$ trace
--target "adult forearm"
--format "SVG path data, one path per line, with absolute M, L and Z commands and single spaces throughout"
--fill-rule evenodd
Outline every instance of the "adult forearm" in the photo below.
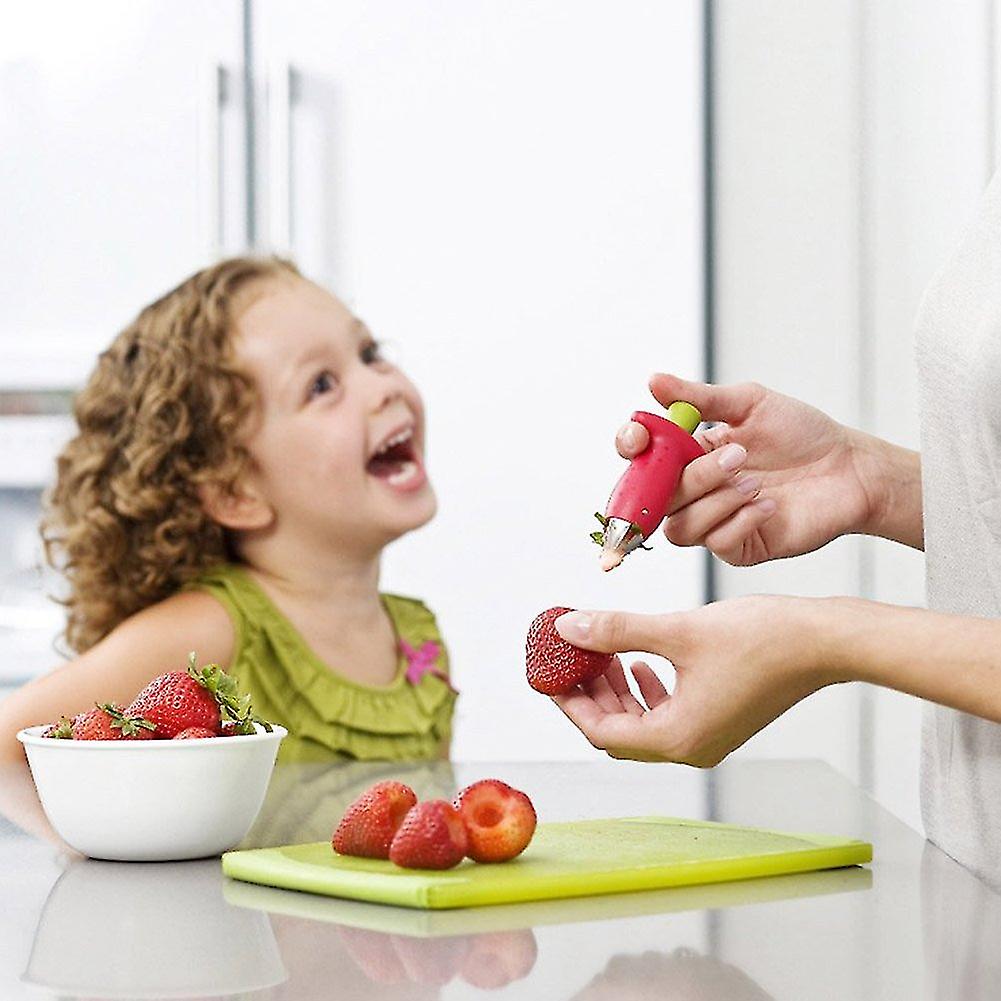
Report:
M 820 599 L 826 603 L 824 632 L 827 638 L 827 655 L 839 680 L 859 680 L 904 692 L 996 722 L 1001 722 L 1001 620 L 946 614 L 855 599 Z
M 854 454 L 859 478 L 871 496 L 869 517 L 860 528 L 861 533 L 896 541 L 919 550 L 924 549 L 921 468 L 920 453 L 885 441 L 862 432 L 854 432 Z

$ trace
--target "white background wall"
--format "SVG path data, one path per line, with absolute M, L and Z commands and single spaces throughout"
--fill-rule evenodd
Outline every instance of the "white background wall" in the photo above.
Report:
M 521 682 L 523 631 L 535 610 L 555 602 L 657 609 L 694 605 L 701 594 L 699 554 L 660 550 L 599 577 L 585 533 L 621 467 L 610 445 L 615 426 L 644 399 L 644 376 L 657 366 L 698 375 L 700 362 L 700 5 L 693 0 L 664 4 L 634 0 L 610 14 L 604 4 L 442 2 L 431 17 L 402 1 L 257 3 L 258 217 L 263 247 L 293 250 L 308 270 L 343 294 L 396 349 L 429 398 L 431 468 L 443 505 L 435 525 L 396 546 L 387 561 L 386 586 L 424 596 L 440 613 L 463 692 L 455 752 L 462 757 L 577 757 L 593 752 Z M 717 373 L 721 381 L 755 378 L 904 444 L 917 441 L 911 326 L 921 290 L 954 241 L 994 165 L 996 109 L 994 2 L 716 0 Z M 235 251 L 245 238 L 240 26 L 236 0 L 214 0 L 195 11 L 157 0 L 121 6 L 109 0 L 81 21 L 52 0 L 21 11 L 0 40 L 0 135 L 9 154 L 0 166 L 8 295 L 0 303 L 0 374 L 5 382 L 63 380 L 141 305 L 221 246 Z M 817 695 L 753 740 L 740 754 L 825 757 L 915 824 L 918 706 L 895 694 L 846 688 Z M 749 570 L 720 569 L 720 592 L 858 593 L 907 604 L 923 601 L 921 555 L 851 538 L 802 560 Z M 296 73 L 286 120 L 275 83 L 289 65 Z M 268 227 L 288 204 L 291 241 Z M 212 73 L 226 69 L 225 92 L 213 92 Z M 63 33 L 47 31 L 58 6 Z
M 702 561 L 696 552 L 640 553 L 614 574 L 601 575 L 588 534 L 623 466 L 613 449 L 613 432 L 634 408 L 650 406 L 646 376 L 662 366 L 698 375 L 701 368 L 701 27 L 697 2 L 618 4 L 613 17 L 599 0 L 568 5 L 558 0 L 519 5 L 449 0 L 429 9 L 406 2 L 264 3 L 260 25 L 262 75 L 290 64 L 296 80 L 291 126 L 293 247 L 304 266 L 346 297 L 379 336 L 389 341 L 428 399 L 430 472 L 441 499 L 440 514 L 431 526 L 393 546 L 387 555 L 385 586 L 424 598 L 438 613 L 451 652 L 459 699 L 454 752 L 458 760 L 600 757 L 552 705 L 524 683 L 524 635 L 534 614 L 551 605 L 657 610 L 695 605 L 702 594 Z
M 634 0 L 616 5 L 552 0 L 515 5 L 487 0 L 342 0 L 258 1 L 254 8 L 257 197 L 254 205 L 260 249 L 293 252 L 307 272 L 346 298 L 411 373 L 428 400 L 430 470 L 442 503 L 436 522 L 388 551 L 384 587 L 421 597 L 438 612 L 461 690 L 454 755 L 468 760 L 599 756 L 550 704 L 524 683 L 524 635 L 533 614 L 553 604 L 659 609 L 694 605 L 702 594 L 702 558 L 695 552 L 640 554 L 614 575 L 601 575 L 589 534 L 623 465 L 613 450 L 613 433 L 633 409 L 650 405 L 646 376 L 660 366 L 701 374 L 701 29 L 698 0 Z M 42 385 L 52 358 L 80 348 L 90 358 L 145 303 L 209 259 L 216 244 L 235 251 L 248 230 L 240 216 L 245 198 L 239 5 L 230 0 L 189 7 L 157 0 L 109 2 L 80 22 L 60 16 L 58 0 L 46 0 L 12 23 L 0 47 L 0 136 L 10 154 L 0 166 L 0 204 L 16 206 L 0 252 L 11 292 L 0 304 L 0 373 Z M 212 75 L 220 64 L 227 72 L 224 93 L 213 92 Z M 56 21 L 68 32 L 57 45 L 45 29 Z
M 993 169 L 995 89 L 991 1 L 961 4 L 819 0 L 803 5 L 788 0 L 720 0 L 715 4 L 717 33 L 719 380 L 753 378 L 815 404 L 839 419 L 911 447 L 918 447 L 917 399 L 911 341 L 913 320 L 923 288 L 954 245 Z M 852 686 L 813 697 L 748 744 L 742 754 L 823 756 L 860 782 L 905 820 L 919 826 L 917 782 L 920 704 L 896 693 Z M 817 555 L 747 571 L 725 569 L 719 577 L 723 594 L 768 590 L 815 594 L 850 593 L 914 606 L 924 603 L 922 555 L 885 542 L 845 538 Z

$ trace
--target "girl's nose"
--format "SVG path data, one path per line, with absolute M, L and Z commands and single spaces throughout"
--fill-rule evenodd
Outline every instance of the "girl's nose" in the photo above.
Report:
M 403 391 L 394 373 L 380 373 L 369 369 L 369 375 L 371 386 L 371 398 L 372 412 L 377 414 L 403 396 Z

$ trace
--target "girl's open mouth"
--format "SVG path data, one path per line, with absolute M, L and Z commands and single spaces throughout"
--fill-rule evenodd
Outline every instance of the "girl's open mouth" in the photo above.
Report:
M 366 472 L 396 489 L 413 489 L 422 484 L 424 480 L 424 473 L 421 461 L 414 447 L 414 429 L 410 427 L 394 435 L 382 444 L 366 465 Z

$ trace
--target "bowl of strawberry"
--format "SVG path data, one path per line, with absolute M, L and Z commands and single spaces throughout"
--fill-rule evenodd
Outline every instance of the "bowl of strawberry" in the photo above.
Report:
M 198 667 L 193 653 L 186 669 L 157 676 L 126 706 L 98 702 L 92 710 L 20 731 L 17 736 L 24 747 L 42 807 L 56 832 L 70 847 L 93 858 L 124 861 L 182 860 L 218 855 L 237 844 L 247 833 L 262 805 L 279 746 L 287 731 L 254 716 L 249 695 L 241 695 L 235 681 L 215 664 Z

